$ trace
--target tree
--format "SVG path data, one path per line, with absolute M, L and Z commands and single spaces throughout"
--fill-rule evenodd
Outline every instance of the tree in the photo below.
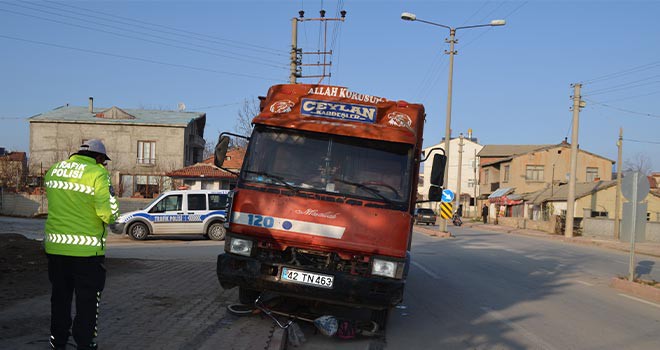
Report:
M 242 106 L 238 112 L 238 116 L 234 130 L 237 134 L 248 136 L 252 133 L 253 126 L 252 124 L 252 120 L 255 116 L 259 114 L 260 110 L 259 106 L 260 104 L 259 100 L 254 98 L 249 99 L 245 99 Z M 233 146 L 244 148 L 247 146 L 247 140 L 239 138 L 233 138 L 234 143 Z
M 641 153 L 636 153 L 633 157 L 627 159 L 623 162 L 623 166 L 622 170 L 625 172 L 638 172 L 645 176 L 650 176 L 652 169 L 652 163 L 648 155 Z

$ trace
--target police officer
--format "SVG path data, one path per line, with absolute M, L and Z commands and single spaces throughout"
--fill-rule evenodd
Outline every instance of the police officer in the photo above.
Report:
M 44 179 L 48 201 L 48 216 L 45 226 L 45 250 L 48 261 L 48 274 L 52 286 L 51 307 L 50 345 L 52 349 L 65 349 L 69 337 L 72 333 L 78 349 L 97 349 L 95 338 L 97 334 L 98 308 L 102 291 L 105 283 L 106 273 L 104 264 L 106 239 L 106 226 L 116 220 L 119 210 L 108 172 L 103 165 L 109 160 L 104 144 L 99 139 L 92 139 L 83 143 L 78 151 L 68 159 L 55 164 L 47 172 Z M 72 324 L 71 306 L 74 293 L 76 305 L 76 314 Z

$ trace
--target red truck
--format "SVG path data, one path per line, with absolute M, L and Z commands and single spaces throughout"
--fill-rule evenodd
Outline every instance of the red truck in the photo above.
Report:
M 217 274 L 222 288 L 239 287 L 239 300 L 245 304 L 253 303 L 261 291 L 374 310 L 373 316 L 383 322 L 389 309 L 402 301 L 410 259 L 410 251 L 420 163 L 422 159 L 422 145 L 425 114 L 423 106 L 354 92 L 345 87 L 301 84 L 273 85 L 261 101 L 260 112 L 252 121 L 254 125 L 236 187 L 230 194 L 227 216 L 225 247 L 217 262 Z M 434 154 L 431 198 L 437 200 L 443 176 L 445 156 Z M 216 148 L 216 165 L 222 167 L 228 146 L 230 133 L 222 133 Z

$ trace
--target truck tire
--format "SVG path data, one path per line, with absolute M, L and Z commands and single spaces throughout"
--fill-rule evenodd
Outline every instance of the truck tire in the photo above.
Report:
M 135 240 L 145 240 L 149 234 L 149 230 L 147 226 L 144 223 L 139 222 L 132 224 L 128 229 L 128 233 L 131 238 Z
M 207 230 L 207 235 L 210 239 L 218 241 L 224 240 L 225 239 L 226 229 L 224 228 L 224 224 L 221 222 L 215 222 L 210 225 L 209 226 Z
M 259 291 L 248 289 L 244 287 L 239 287 L 239 302 L 246 305 L 254 305 L 256 299 L 259 297 L 260 293 Z

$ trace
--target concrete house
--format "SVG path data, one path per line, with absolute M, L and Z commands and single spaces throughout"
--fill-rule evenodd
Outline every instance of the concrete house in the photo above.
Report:
M 25 152 L 5 152 L 3 148 L 0 152 L 0 188 L 3 188 L 17 190 L 21 189 L 26 184 L 27 168 L 27 157 Z
M 449 153 L 448 158 L 448 183 L 444 187 L 450 189 L 457 195 L 459 189 L 458 182 L 459 157 L 460 158 L 461 180 L 460 189 L 461 195 L 461 201 L 464 207 L 464 216 L 471 215 L 475 215 L 476 209 L 474 206 L 479 195 L 477 172 L 477 154 L 482 150 L 483 146 L 478 143 L 478 139 L 473 137 L 471 129 L 469 130 L 467 136 L 450 139 Z M 430 158 L 421 165 L 420 174 L 420 179 L 418 185 L 418 196 L 423 200 L 427 200 L 430 186 L 429 180 L 431 175 L 432 159 L 433 152 Z M 439 143 L 423 149 L 424 156 L 430 153 L 433 148 L 437 148 L 444 149 L 444 140 Z
M 234 173 L 228 172 L 215 166 L 214 161 L 215 157 L 212 156 L 199 163 L 180 169 L 165 174 L 173 179 L 174 187 L 178 188 L 182 186 L 189 189 L 233 189 L 237 182 L 237 177 Z M 223 167 L 224 167 L 236 173 L 240 171 L 245 153 L 245 149 L 235 148 L 227 151 Z
M 486 198 L 500 188 L 512 189 L 517 194 L 531 193 L 545 189 L 555 187 L 568 182 L 568 175 L 570 171 L 570 145 L 565 141 L 559 144 L 553 145 L 487 145 L 480 151 L 480 193 Z M 612 174 L 612 166 L 614 161 L 583 150 L 578 150 L 576 182 L 610 181 Z
M 75 152 L 83 141 L 94 138 L 101 139 L 105 144 L 111 159 L 107 166 L 119 197 L 152 197 L 171 188 L 171 180 L 165 173 L 202 161 L 205 142 L 203 137 L 206 118 L 206 113 L 176 111 L 133 109 L 122 109 L 115 106 L 107 108 L 95 108 L 91 97 L 88 107 L 64 106 L 29 118 L 30 128 L 30 174 L 40 177 L 51 165 Z

